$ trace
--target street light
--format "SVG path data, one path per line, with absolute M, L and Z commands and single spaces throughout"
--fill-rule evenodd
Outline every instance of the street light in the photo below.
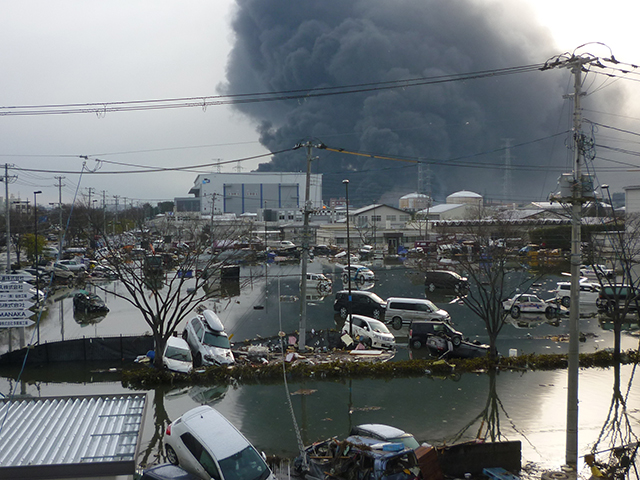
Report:
M 35 260 L 36 288 L 36 305 L 39 309 L 40 296 L 39 285 L 39 273 L 38 250 L 38 230 L 37 226 L 38 222 L 37 215 L 37 195 L 42 193 L 42 191 L 34 191 L 34 232 L 35 242 L 34 240 L 35 248 L 34 254 Z M 39 322 L 38 325 L 38 344 L 40 343 L 39 328 Z
M 351 280 L 350 247 L 349 213 L 349 199 L 348 192 L 349 180 L 344 178 L 343 183 L 345 185 L 346 207 L 346 215 L 347 237 L 347 267 L 348 289 L 348 313 L 347 317 L 349 320 L 349 335 L 352 336 L 352 291 Z

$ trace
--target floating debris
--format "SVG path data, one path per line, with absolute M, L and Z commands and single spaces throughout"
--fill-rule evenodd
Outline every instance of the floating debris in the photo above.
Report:
M 294 395 L 310 395 L 318 391 L 315 389 L 300 389 L 296 391 L 291 393 L 292 397 Z

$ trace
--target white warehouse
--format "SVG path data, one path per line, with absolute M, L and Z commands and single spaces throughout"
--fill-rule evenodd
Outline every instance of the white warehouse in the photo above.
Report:
M 257 213 L 263 210 L 298 210 L 304 208 L 306 184 L 306 173 L 276 172 L 251 172 L 247 173 L 216 173 L 202 174 L 197 177 L 189 193 L 196 197 L 183 197 L 175 199 L 176 211 L 181 212 L 189 211 L 198 212 L 203 215 L 218 214 L 231 214 L 240 215 L 246 213 Z M 313 209 L 322 209 L 322 174 L 310 174 L 310 199 Z

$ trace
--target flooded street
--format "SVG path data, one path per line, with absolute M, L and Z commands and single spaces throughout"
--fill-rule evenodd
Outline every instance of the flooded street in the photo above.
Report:
M 248 384 L 149 390 L 147 411 L 140 462 L 146 464 L 159 463 L 161 438 L 167 423 L 201 402 L 213 405 L 232 421 L 264 453 L 291 457 L 297 454 L 297 443 L 288 403 L 290 397 L 304 444 L 334 436 L 345 437 L 352 425 L 363 423 L 385 423 L 410 431 L 419 440 L 435 444 L 472 439 L 491 431 L 497 439 L 522 440 L 523 464 L 529 461 L 555 469 L 564 463 L 567 371 L 546 372 L 511 372 L 467 374 L 444 378 L 428 376 L 387 380 L 366 379 L 334 381 L 314 379 L 288 384 L 288 393 L 283 383 Z M 276 335 L 280 329 L 290 333 L 299 327 L 299 266 L 260 266 L 242 267 L 242 287 L 240 295 L 207 303 L 208 308 L 215 308 L 234 341 Z M 80 395 L 125 392 L 116 373 L 104 372 L 111 366 L 53 364 L 25 370 L 20 385 L 15 385 L 18 367 L 0 371 L 0 392 L 6 395 L 11 389 L 29 396 Z M 70 296 L 52 302 L 40 326 L 40 342 L 82 337 L 127 334 L 143 334 L 149 330 L 139 315 L 124 301 L 98 291 L 111 310 L 100 322 L 84 326 L 75 321 Z M 568 351 L 568 343 L 563 341 L 568 330 L 568 318 L 551 319 L 523 315 L 502 329 L 498 343 L 499 352 L 506 356 L 512 348 L 521 353 L 559 353 Z M 613 392 L 614 370 L 588 369 L 580 373 L 580 455 L 587 453 L 600 434 L 610 409 Z M 400 296 L 425 298 L 423 275 L 397 266 L 375 270 L 378 280 L 372 290 L 382 297 Z M 446 298 L 432 297 L 435 303 L 449 312 L 456 327 L 472 340 L 488 341 L 483 322 L 472 315 L 465 306 Z M 340 321 L 333 311 L 334 294 L 315 299 L 309 303 L 307 329 L 335 328 Z M 582 318 L 580 330 L 586 335 L 580 352 L 590 352 L 612 346 L 612 333 L 595 318 Z M 621 369 L 621 386 L 632 425 L 637 428 L 640 405 L 640 389 L 627 387 L 633 377 L 634 367 L 626 366 Z M 315 261 L 309 271 L 328 274 L 334 281 L 333 293 L 343 287 L 334 266 Z M 406 348 L 406 330 L 391 331 L 398 336 L 398 360 L 424 354 Z M 542 298 L 549 298 L 558 278 L 552 278 L 534 287 Z M 623 349 L 638 348 L 638 337 L 623 332 Z M 8 331 L 0 333 L 1 349 L 8 349 Z M 108 289 L 123 288 L 116 283 L 110 283 Z M 33 327 L 24 336 L 38 335 Z M 13 332 L 12 343 L 17 346 L 17 333 Z

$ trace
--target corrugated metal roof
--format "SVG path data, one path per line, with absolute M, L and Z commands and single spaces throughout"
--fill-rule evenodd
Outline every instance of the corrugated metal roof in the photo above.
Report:
M 73 470 L 86 473 L 93 471 L 111 475 L 132 474 L 135 469 L 135 462 L 145 410 L 146 394 L 123 394 L 79 397 L 50 397 L 12 400 L 4 399 L 0 402 L 0 478 L 51 478 L 54 471 L 71 475 Z

